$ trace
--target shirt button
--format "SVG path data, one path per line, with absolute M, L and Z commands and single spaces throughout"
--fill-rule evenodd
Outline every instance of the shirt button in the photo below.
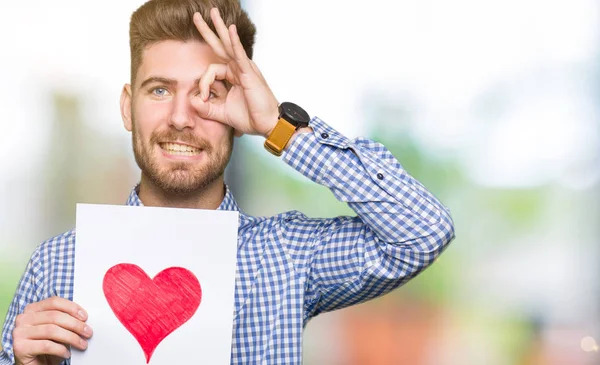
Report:
M 384 179 L 384 175 L 381 173 L 379 173 L 378 172 L 377 177 L 379 180 L 383 180 Z
M 321 132 L 321 136 L 324 140 L 325 139 L 329 138 L 329 134 L 327 132 L 323 132 L 322 134 Z

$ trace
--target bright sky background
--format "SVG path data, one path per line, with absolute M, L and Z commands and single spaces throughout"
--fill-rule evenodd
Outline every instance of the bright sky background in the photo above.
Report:
M 476 181 L 486 185 L 525 186 L 541 184 L 569 173 L 563 180 L 573 186 L 588 186 L 599 177 L 589 168 L 598 146 L 597 105 L 593 93 L 594 56 L 598 54 L 598 3 L 593 0 L 454 0 L 397 1 L 373 0 L 369 2 L 337 1 L 248 0 L 247 7 L 258 28 L 255 58 L 280 101 L 293 100 L 352 138 L 370 131 L 361 104 L 370 92 L 393 101 L 400 97 L 411 100 L 414 113 L 410 127 L 433 154 L 459 154 Z M 0 168 L 7 175 L 30 171 L 45 151 L 50 111 L 44 93 L 52 88 L 87 93 L 86 119 L 101 133 L 114 135 L 128 143 L 130 135 L 123 133 L 118 106 L 119 90 L 129 77 L 128 22 L 130 15 L 144 1 L 35 0 L 0 4 L 0 30 L 3 56 L 0 60 L 4 83 L 0 91 L 0 109 L 3 113 Z M 496 93 L 507 96 L 500 116 L 486 120 L 476 113 L 480 100 Z

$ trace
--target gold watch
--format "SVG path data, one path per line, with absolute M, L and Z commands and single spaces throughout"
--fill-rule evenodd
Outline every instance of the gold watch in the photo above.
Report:
M 282 102 L 279 107 L 279 118 L 276 125 L 267 138 L 264 144 L 265 149 L 276 156 L 280 156 L 290 140 L 293 134 L 300 128 L 308 127 L 310 118 L 307 112 L 297 105 L 290 102 Z

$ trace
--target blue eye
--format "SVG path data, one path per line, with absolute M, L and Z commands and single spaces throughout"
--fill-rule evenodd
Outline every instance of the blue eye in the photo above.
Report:
M 157 88 L 152 90 L 152 93 L 157 96 L 164 96 L 166 94 L 167 90 L 163 88 Z

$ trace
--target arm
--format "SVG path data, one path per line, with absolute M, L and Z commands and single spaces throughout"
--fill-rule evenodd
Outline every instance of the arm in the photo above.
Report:
M 340 217 L 322 221 L 312 238 L 310 255 L 306 259 L 307 281 L 305 303 L 306 317 L 365 301 L 383 294 L 401 285 L 429 266 L 454 237 L 453 222 L 447 209 L 422 185 L 408 174 L 390 152 L 381 144 L 365 139 L 349 140 L 317 118 L 313 118 L 310 125 L 314 133 L 298 133 L 283 155 L 284 161 L 313 181 L 329 188 L 338 200 L 346 202 L 357 213 L 358 217 Z
M 307 222 L 288 222 L 289 236 L 299 237 L 288 239 L 290 257 L 298 257 L 294 251 L 306 252 L 306 236 L 311 237 L 309 261 L 301 262 L 299 266 L 309 268 L 307 275 L 307 313 L 334 309 L 374 297 L 400 285 L 428 266 L 454 236 L 453 224 L 448 212 L 423 186 L 407 174 L 396 159 L 382 145 L 363 139 L 350 141 L 317 119 L 312 120 L 313 133 L 297 133 L 284 158 L 289 164 L 314 181 L 329 187 L 337 198 L 348 203 L 359 217 Z M 255 134 L 267 137 L 277 124 L 278 102 L 257 66 L 247 57 L 234 25 L 227 26 L 214 8 L 210 14 L 218 36 L 210 28 L 199 15 L 193 16 L 197 29 L 219 58 L 218 62 L 209 66 L 199 82 L 202 97 L 192 100 L 200 117 L 229 125 L 240 134 Z M 210 84 L 217 80 L 226 80 L 232 85 L 224 103 L 214 103 L 207 98 Z
M 69 300 L 58 296 L 46 298 L 45 281 L 44 275 L 49 259 L 43 260 L 39 250 L 49 246 L 42 244 L 31 257 L 25 272 L 20 281 L 12 303 L 9 309 L 2 333 L 2 345 L 3 349 L 0 353 L 0 365 L 16 364 L 49 365 L 68 364 L 70 355 L 69 347 L 74 347 L 83 351 L 87 346 L 87 340 L 92 334 L 92 330 L 86 325 L 87 313 L 80 306 Z
M 2 351 L 0 351 L 0 365 L 7 365 L 15 363 L 13 347 L 13 332 L 17 315 L 23 312 L 26 306 L 31 303 L 37 302 L 41 298 L 38 283 L 41 282 L 40 277 L 43 273 L 38 256 L 40 251 L 36 250 L 32 256 L 19 283 L 15 294 L 7 313 L 2 332 Z

